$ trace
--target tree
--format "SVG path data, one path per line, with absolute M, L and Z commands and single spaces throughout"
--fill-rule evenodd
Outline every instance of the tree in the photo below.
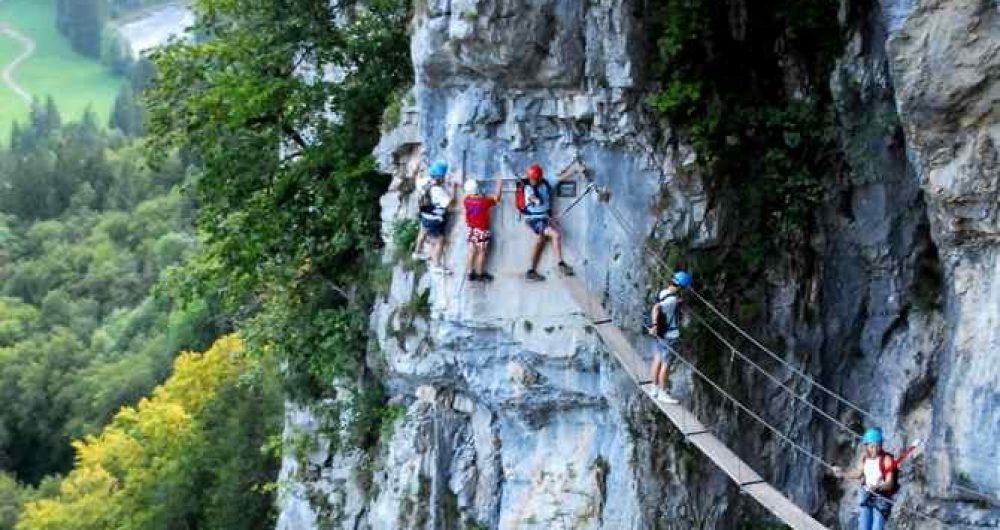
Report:
M 17 530 L 177 530 L 201 528 L 262 529 L 271 521 L 271 497 L 255 487 L 276 479 L 277 465 L 275 458 L 259 451 L 267 436 L 280 420 L 281 403 L 269 382 L 276 373 L 259 359 L 244 355 L 238 337 L 222 337 L 204 354 L 184 353 L 177 358 L 171 378 L 135 407 L 124 407 L 101 433 L 73 443 L 77 453 L 75 469 L 62 481 L 58 495 L 28 503 Z M 228 518 L 219 518 L 218 513 L 229 513 Z
M 57 27 L 68 38 L 74 49 L 83 54 L 96 59 L 100 59 L 102 49 L 102 36 L 108 17 L 108 11 L 107 0 L 57 0 Z
M 409 0 L 358 0 L 339 4 L 339 12 L 333 14 L 329 2 L 318 0 L 203 0 L 197 3 L 200 14 L 195 30 L 206 38 L 197 43 L 173 43 L 154 55 L 159 74 L 148 92 L 151 137 L 154 153 L 179 148 L 199 162 L 195 191 L 200 208 L 199 222 L 205 241 L 197 266 L 179 281 L 189 293 L 223 293 L 228 308 L 240 318 L 246 339 L 255 350 L 265 343 L 282 355 L 292 372 L 309 374 L 317 384 L 336 374 L 357 374 L 365 352 L 368 304 L 367 276 L 378 246 L 378 200 L 388 181 L 376 172 L 369 155 L 379 136 L 379 118 L 392 93 L 412 81 L 406 33 Z M 305 74 L 331 70 L 346 72 L 337 82 Z
M 109 123 L 111 127 L 116 128 L 129 136 L 137 137 L 142 135 L 143 129 L 143 109 L 137 102 L 135 92 L 130 84 L 124 84 L 115 100 Z

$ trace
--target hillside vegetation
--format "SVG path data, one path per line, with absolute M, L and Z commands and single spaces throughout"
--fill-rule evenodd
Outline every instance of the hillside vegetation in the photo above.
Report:
M 35 52 L 13 72 L 17 83 L 39 100 L 51 96 L 68 119 L 79 120 L 89 106 L 95 114 L 97 122 L 103 127 L 108 121 L 114 99 L 122 84 L 122 76 L 112 71 L 95 58 L 86 56 L 73 49 L 72 43 L 56 28 L 56 0 L 5 0 L 0 3 L 0 25 L 9 26 L 36 43 Z M 31 107 L 7 86 L 0 84 L 0 138 L 5 145 L 11 123 L 15 120 L 25 123 Z M 24 47 L 7 37 L 0 36 L 0 69 L 10 63 Z

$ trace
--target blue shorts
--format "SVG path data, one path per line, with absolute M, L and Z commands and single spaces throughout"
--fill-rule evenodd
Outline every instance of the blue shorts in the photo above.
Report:
M 446 220 L 433 220 L 422 217 L 420 219 L 422 227 L 424 228 L 425 232 L 428 237 L 436 238 L 443 237 L 445 232 Z
M 536 235 L 541 235 L 550 224 L 550 218 L 538 218 L 536 219 L 528 219 L 526 223 Z
M 658 356 L 661 362 L 665 364 L 671 361 L 679 344 L 679 338 L 660 338 L 657 340 L 658 344 Z

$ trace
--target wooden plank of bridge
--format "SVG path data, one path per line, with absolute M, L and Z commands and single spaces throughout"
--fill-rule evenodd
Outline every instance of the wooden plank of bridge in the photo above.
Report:
M 794 530 L 828 530 L 766 481 L 705 427 L 696 416 L 679 404 L 669 405 L 653 400 L 656 405 L 687 438 L 690 442 L 712 461 L 748 494 Z M 562 279 L 570 295 L 592 321 L 596 330 L 608 348 L 619 361 L 637 385 L 644 380 L 647 368 L 620 328 L 611 321 L 611 316 L 603 306 L 600 299 L 591 293 L 584 282 L 576 276 Z

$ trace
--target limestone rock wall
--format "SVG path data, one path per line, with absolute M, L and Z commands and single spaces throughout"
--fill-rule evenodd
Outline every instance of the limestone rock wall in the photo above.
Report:
M 456 218 L 449 233 L 448 263 L 459 274 L 440 278 L 398 256 L 392 243 L 394 222 L 415 216 L 414 179 L 422 160 L 448 160 L 453 179 L 507 177 L 538 160 L 550 178 L 579 158 L 592 169 L 588 177 L 569 177 L 581 193 L 592 182 L 611 193 L 608 205 L 589 195 L 561 220 L 569 259 L 595 292 L 603 293 L 620 326 L 634 331 L 657 278 L 644 251 L 648 238 L 711 247 L 717 239 L 718 204 L 710 199 L 686 147 L 664 145 L 642 103 L 650 88 L 644 79 L 643 6 L 639 0 L 420 0 L 410 36 L 416 83 L 404 100 L 399 123 L 386 132 L 375 156 L 394 179 L 382 209 L 387 264 L 393 267 L 390 293 L 376 305 L 371 322 L 377 341 L 369 363 L 386 380 L 392 401 L 404 411 L 374 455 L 331 450 L 323 435 L 302 447 L 301 433 L 323 433 L 325 403 L 289 406 L 285 458 L 279 529 L 624 528 L 735 528 L 772 519 L 687 446 L 635 391 L 561 287 L 550 249 L 543 260 L 544 284 L 524 283 L 531 238 L 511 206 L 512 194 L 494 211 L 493 285 L 464 283 L 464 225 Z M 1000 97 L 1000 8 L 988 0 L 885 0 L 878 2 L 843 2 L 847 42 L 831 80 L 849 170 L 834 184 L 813 246 L 818 262 L 805 278 L 776 271 L 768 284 L 767 336 L 783 344 L 782 354 L 873 415 L 866 419 L 783 372 L 785 380 L 848 424 L 882 424 L 891 450 L 914 438 L 927 438 L 927 452 L 907 466 L 901 501 L 952 525 L 897 511 L 893 528 L 1000 528 L 1000 513 L 978 496 L 1000 496 L 1000 356 L 1000 241 L 997 101 Z M 854 528 L 855 488 L 824 479 L 823 471 L 733 413 L 680 370 L 674 384 L 700 415 L 779 488 L 833 528 Z M 830 460 L 846 464 L 857 454 L 852 439 L 759 379 L 731 368 L 729 381 L 744 386 L 749 403 L 798 441 Z M 647 350 L 652 346 L 634 332 L 634 343 Z

